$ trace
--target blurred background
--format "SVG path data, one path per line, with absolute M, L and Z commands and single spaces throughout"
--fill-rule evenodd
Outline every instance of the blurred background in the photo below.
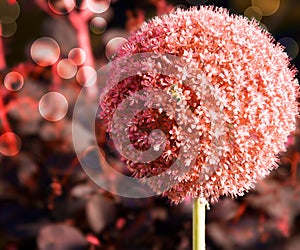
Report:
M 188 8 L 195 5 L 212 5 L 226 7 L 233 13 L 244 15 L 250 19 L 255 19 L 285 47 L 293 65 L 300 70 L 300 0 L 229 0 L 225 1 L 183 0 L 75 0 L 0 0 L 0 249 L 12 250 L 19 249 L 151 249 L 191 249 L 192 227 L 192 207 L 189 198 L 176 207 L 163 197 L 133 199 L 115 196 L 93 183 L 83 170 L 73 149 L 72 136 L 72 115 L 76 99 L 83 86 L 90 83 L 88 77 L 95 74 L 96 70 L 110 61 L 131 32 L 135 31 L 145 21 L 157 15 L 162 15 L 180 8 Z M 207 212 L 207 249 L 249 249 L 295 250 L 300 249 L 300 149 L 300 125 L 298 121 L 297 131 L 288 138 L 287 151 L 280 156 L 280 167 L 272 172 L 270 176 L 256 185 L 256 189 L 239 199 L 223 198 Z M 126 169 L 105 132 L 105 127 L 96 121 L 97 142 L 110 164 L 120 171 L 126 173 Z M 86 98 L 96 98 L 91 91 Z M 82 120 L 87 115 L 83 111 Z M 87 140 L 88 135 L 81 140 Z

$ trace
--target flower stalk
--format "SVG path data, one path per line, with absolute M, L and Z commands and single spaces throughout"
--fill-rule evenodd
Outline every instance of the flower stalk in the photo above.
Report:
M 193 250 L 205 250 L 205 204 L 204 204 L 200 202 L 200 199 L 194 199 L 193 204 Z

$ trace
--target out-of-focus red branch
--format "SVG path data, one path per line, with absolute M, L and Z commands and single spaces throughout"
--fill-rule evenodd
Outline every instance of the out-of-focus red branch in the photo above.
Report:
M 2 70 L 6 68 L 5 52 L 4 48 L 3 39 L 1 35 L 2 33 L 2 26 L 0 22 L 0 70 Z
M 237 212 L 235 216 L 233 221 L 235 222 L 233 223 L 237 223 L 240 218 L 245 212 L 247 208 L 247 204 L 246 203 L 242 203 L 239 207 Z
M 7 110 L 4 104 L 4 94 L 2 89 L 0 88 L 0 121 L 2 125 L 2 130 L 3 128 L 4 132 L 12 132 L 12 130 L 7 118 Z M 11 152 L 17 152 L 18 150 L 17 142 L 15 137 L 14 137 L 12 133 L 11 135 L 8 139 L 8 146 Z
M 298 164 L 300 160 L 300 154 L 297 152 L 295 152 L 291 161 L 291 174 L 292 172 L 291 176 L 292 184 L 295 185 L 296 185 L 297 181 Z
M 0 89 L 0 118 L 1 122 L 4 132 L 11 132 L 11 130 L 9 122 L 7 121 L 6 114 L 6 109 L 3 102 L 4 96 L 4 95 Z
M 93 54 L 91 48 L 89 33 L 87 22 L 85 19 L 82 19 L 81 13 L 70 12 L 69 17 L 70 22 L 76 31 L 77 33 L 78 43 L 79 47 L 85 51 L 86 55 L 86 60 L 85 65 L 92 66 L 94 66 L 94 59 Z
M 85 51 L 86 55 L 86 60 L 83 66 L 89 66 L 95 68 L 95 63 L 94 56 L 91 47 L 91 43 L 89 33 L 89 27 L 88 22 L 94 14 L 88 9 L 84 9 L 80 11 L 71 11 L 68 15 L 69 20 L 71 24 L 75 30 L 77 35 L 78 46 Z M 44 11 L 50 15 L 50 16 L 55 17 L 55 14 L 51 12 L 47 3 L 43 0 L 35 0 L 36 4 Z M 92 99 L 96 98 L 97 90 L 95 85 L 88 87 L 88 96 Z M 91 77 L 84 72 L 84 76 L 87 81 Z M 57 90 L 57 84 L 54 84 L 53 88 Z M 66 2 L 64 6 L 67 6 Z M 57 79 L 54 79 L 56 83 Z M 55 74 L 54 77 L 55 78 Z
M 90 11 L 86 11 L 76 12 L 72 11 L 68 16 L 70 21 L 76 32 L 77 36 L 78 46 L 85 51 L 86 55 L 86 60 L 84 64 L 84 66 L 90 66 L 94 68 L 95 66 L 95 62 L 93 53 L 91 48 L 91 44 L 88 25 L 88 21 L 92 16 L 93 15 Z M 96 86 L 94 85 L 87 89 L 88 93 L 88 96 L 93 99 L 95 98 L 97 93 Z M 88 80 L 91 76 L 85 74 L 85 79 Z
M 61 79 L 58 74 L 57 71 L 57 67 L 58 63 L 57 61 L 54 65 L 53 64 L 51 68 L 52 76 L 52 89 L 50 90 L 55 91 L 59 91 L 59 90 L 61 86 Z
M 155 5 L 155 6 L 157 10 L 157 15 L 160 15 L 158 16 L 169 13 L 172 10 L 173 6 L 168 4 L 166 0 L 153 0 L 149 1 L 154 5 Z
M 78 12 L 73 11 L 69 13 L 68 17 L 71 24 L 75 30 L 77 35 L 78 46 L 86 53 L 86 61 L 85 61 L 83 66 L 89 66 L 94 68 L 95 66 L 95 61 L 93 53 L 91 48 L 91 44 L 89 32 L 89 27 L 88 22 L 92 17 L 94 14 L 88 9 L 84 9 Z M 88 91 L 88 95 L 91 99 L 95 99 L 97 92 L 95 84 L 87 89 Z M 83 71 L 86 82 L 91 76 L 87 75 L 85 71 L 84 73 Z M 81 5 L 82 8 L 85 3 L 84 0 Z
M 132 10 L 130 10 L 126 11 L 127 20 L 125 25 L 126 29 L 130 32 L 133 32 L 137 30 L 145 20 L 145 12 L 143 10 L 139 9 L 137 9 L 136 14 L 135 16 Z

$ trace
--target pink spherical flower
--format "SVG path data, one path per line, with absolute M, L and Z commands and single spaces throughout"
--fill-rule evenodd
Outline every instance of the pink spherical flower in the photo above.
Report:
M 127 164 L 135 177 L 144 178 L 165 173 L 172 175 L 168 170 L 179 156 L 183 138 L 189 133 L 184 124 L 186 120 L 192 121 L 191 128 L 195 129 L 193 141 L 186 149 L 182 157 L 184 164 L 188 169 L 181 175 L 173 178 L 172 186 L 163 193 L 176 203 L 189 196 L 211 202 L 217 201 L 219 197 L 224 195 L 237 196 L 254 187 L 256 181 L 266 176 L 270 171 L 278 166 L 278 153 L 284 151 L 287 137 L 295 128 L 295 121 L 298 111 L 297 101 L 298 83 L 295 77 L 295 70 L 290 67 L 289 59 L 282 46 L 275 44 L 273 38 L 256 23 L 240 16 L 230 15 L 226 9 L 209 7 L 201 7 L 188 10 L 178 10 L 173 13 L 152 19 L 131 36 L 128 41 L 119 51 L 117 58 L 122 58 L 134 54 L 147 52 L 173 55 L 180 58 L 200 71 L 202 76 L 193 78 L 195 88 L 184 84 L 182 79 L 157 73 L 141 73 L 124 79 L 104 93 L 101 100 L 102 118 L 108 123 L 108 132 L 112 131 L 114 114 L 120 104 L 134 93 L 152 88 L 159 89 L 170 96 L 171 101 L 180 107 L 186 107 L 187 112 L 179 117 L 183 122 L 178 124 L 172 112 L 153 107 L 138 113 L 131 120 L 127 135 L 136 150 L 146 151 L 152 143 L 149 136 L 152 130 L 160 129 L 165 133 L 163 153 L 155 161 L 144 162 L 127 159 Z M 160 191 L 161 182 L 153 181 L 149 185 L 156 191 Z M 188 156 L 191 149 L 196 150 L 198 156 L 192 161 Z M 221 111 L 221 115 L 213 120 L 213 115 Z M 115 65 L 116 71 L 121 70 Z M 123 148 L 129 147 L 124 144 Z

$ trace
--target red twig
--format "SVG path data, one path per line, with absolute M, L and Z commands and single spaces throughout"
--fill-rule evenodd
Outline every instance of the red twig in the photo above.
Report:
M 1 35 L 2 33 L 2 26 L 0 22 L 0 70 L 2 70 L 6 68 L 5 52 L 4 48 L 3 39 Z
M 292 184 L 295 185 L 296 185 L 297 180 L 297 176 L 298 164 L 300 160 L 300 154 L 297 152 L 295 152 L 291 162 L 291 176 Z
M 85 9 L 77 12 L 73 10 L 68 14 L 69 20 L 71 24 L 75 30 L 77 35 L 78 44 L 79 48 L 83 49 L 86 54 L 86 60 L 83 66 L 88 66 L 95 67 L 95 62 L 93 54 L 91 47 L 91 43 L 89 33 L 89 28 L 88 22 L 94 14 L 88 9 Z M 44 1 L 40 0 L 35 0 L 36 4 L 44 11 L 50 16 L 55 17 L 55 14 L 51 12 L 48 5 Z M 97 91 L 95 84 L 87 89 L 89 98 L 93 99 L 96 97 Z M 88 80 L 91 76 L 85 74 L 85 79 Z M 54 85 L 53 88 L 57 90 L 58 85 Z M 55 77 L 56 71 L 54 75 L 55 83 L 58 83 Z
M 237 223 L 238 221 L 245 212 L 247 208 L 247 204 L 246 203 L 242 203 L 239 207 L 237 212 L 235 216 L 233 221 L 235 222 L 233 223 Z
M 84 10 L 80 12 L 75 12 L 73 11 L 68 15 L 70 23 L 71 23 L 75 30 L 77 35 L 78 44 L 79 48 L 83 49 L 85 51 L 86 55 L 86 60 L 84 64 L 84 66 L 90 66 L 94 68 L 95 66 L 95 62 L 93 54 L 91 47 L 91 43 L 89 33 L 88 22 L 89 20 L 93 15 L 94 14 L 87 10 Z M 87 89 L 88 93 L 88 96 L 92 99 L 96 97 L 96 93 L 97 93 L 95 84 Z M 85 79 L 87 80 L 92 76 L 85 75 Z
M 4 100 L 4 95 L 2 90 L 0 88 L 0 119 L 4 133 L 7 132 L 12 132 L 12 130 L 9 122 L 7 118 L 7 110 L 3 102 Z M 13 135 L 8 138 L 8 146 L 11 152 L 17 152 L 18 150 L 17 142 L 16 139 Z
M 169 13 L 172 10 L 173 6 L 168 4 L 166 0 L 151 0 L 152 4 L 154 4 L 157 10 L 157 14 L 158 16 Z
M 53 64 L 51 68 L 52 76 L 52 89 L 50 90 L 55 91 L 59 91 L 59 90 L 61 86 L 61 79 L 58 74 L 57 71 L 57 67 L 58 63 L 57 61 L 54 65 Z

